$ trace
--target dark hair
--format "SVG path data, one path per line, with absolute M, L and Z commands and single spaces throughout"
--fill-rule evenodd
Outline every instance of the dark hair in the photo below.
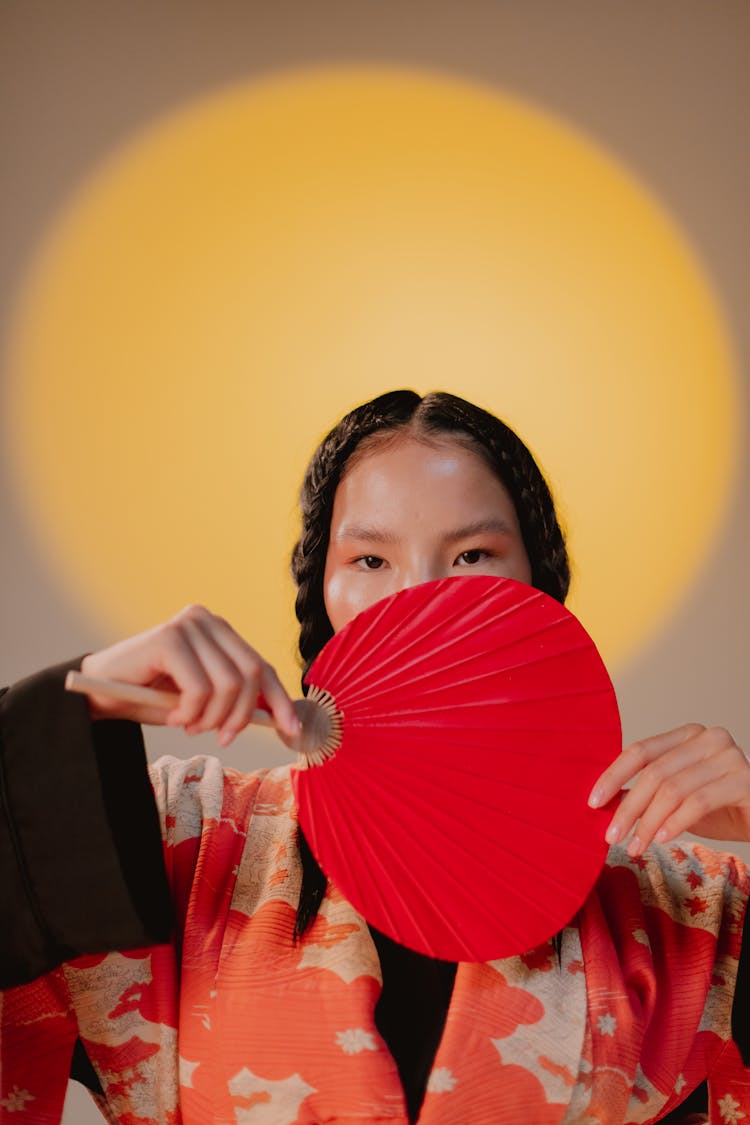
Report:
M 292 554 L 292 574 L 297 585 L 296 612 L 300 625 L 299 648 L 305 671 L 333 633 L 324 605 L 323 581 L 335 493 L 346 467 L 362 444 L 407 429 L 424 438 L 448 436 L 468 444 L 481 456 L 507 489 L 517 514 L 526 552 L 532 569 L 532 585 L 563 603 L 571 580 L 567 554 L 550 491 L 530 451 L 512 429 L 488 412 L 449 393 L 435 392 L 422 397 L 407 389 L 386 393 L 352 410 L 330 431 L 315 451 L 304 477 L 300 495 L 302 530 Z
M 549 488 L 530 451 L 512 429 L 490 413 L 454 395 L 438 391 L 422 397 L 407 389 L 384 394 L 351 410 L 327 435 L 314 453 L 304 477 L 300 495 L 302 530 L 292 554 L 292 574 L 297 585 L 296 612 L 300 625 L 299 647 L 304 675 L 333 632 L 324 604 L 323 582 L 336 488 L 355 455 L 401 431 L 407 431 L 424 440 L 446 436 L 465 444 L 481 456 L 507 489 L 515 508 L 532 574 L 532 585 L 564 603 L 570 580 L 568 557 Z M 325 889 L 325 880 L 301 834 L 300 845 L 303 867 L 303 883 L 295 933 L 301 934 L 314 918 Z

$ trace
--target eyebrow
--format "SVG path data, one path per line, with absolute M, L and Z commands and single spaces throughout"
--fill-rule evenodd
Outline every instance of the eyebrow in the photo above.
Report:
M 442 538 L 444 542 L 449 543 L 483 534 L 493 534 L 510 535 L 513 531 L 508 522 L 497 517 L 476 520 L 446 533 Z M 351 540 L 382 544 L 393 544 L 398 542 L 398 537 L 391 532 L 377 527 L 362 525 L 344 525 L 335 536 L 335 541 Z

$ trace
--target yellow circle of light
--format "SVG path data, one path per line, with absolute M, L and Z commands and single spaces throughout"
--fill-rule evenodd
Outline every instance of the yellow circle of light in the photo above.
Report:
M 285 73 L 223 91 L 159 121 L 115 153 L 77 192 L 40 248 L 17 309 L 10 362 L 7 434 L 22 497 L 52 563 L 79 600 L 115 631 L 143 628 L 195 600 L 226 614 L 295 685 L 293 592 L 286 565 L 295 533 L 295 497 L 306 461 L 319 437 L 347 408 L 379 392 L 401 386 L 451 390 L 486 406 L 520 430 L 548 470 L 569 534 L 576 575 L 571 603 L 610 660 L 622 660 L 668 618 L 703 561 L 723 514 L 737 445 L 732 358 L 717 305 L 699 265 L 675 224 L 631 174 L 569 126 L 517 100 L 464 81 L 409 70 L 337 68 Z

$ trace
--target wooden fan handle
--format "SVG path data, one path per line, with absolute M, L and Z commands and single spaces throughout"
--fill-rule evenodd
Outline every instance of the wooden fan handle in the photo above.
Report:
M 76 671 L 69 671 L 66 676 L 65 685 L 66 690 L 87 695 L 100 695 L 117 700 L 161 708 L 166 714 L 179 704 L 179 693 L 150 688 L 118 681 L 88 676 Z M 262 709 L 255 709 L 251 720 L 254 725 L 274 726 L 273 716 L 267 711 Z
M 279 732 L 271 713 L 264 709 L 255 709 L 250 720 L 253 724 L 273 728 L 287 747 L 303 756 L 307 764 L 319 765 L 334 753 L 340 744 L 342 717 L 328 693 L 312 688 L 308 698 L 295 700 L 293 705 L 302 725 L 300 734 L 292 741 Z M 65 683 L 66 690 L 88 695 L 101 695 L 118 700 L 160 708 L 166 714 L 176 706 L 179 700 L 177 693 L 106 679 L 91 677 L 76 671 L 68 671 Z

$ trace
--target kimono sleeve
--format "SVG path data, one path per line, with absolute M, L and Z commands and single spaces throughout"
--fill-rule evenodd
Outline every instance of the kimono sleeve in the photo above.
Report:
M 160 828 L 149 779 L 139 726 L 115 721 L 91 722 L 85 700 L 64 691 L 65 672 L 81 663 L 77 661 L 39 673 L 2 692 L 0 703 L 0 989 L 25 983 L 80 955 L 167 942 L 171 928 L 171 907 L 162 857 Z
M 659 1110 L 662 1117 L 675 1109 L 707 1080 L 709 1121 L 714 1125 L 750 1117 L 750 1081 L 739 1050 L 744 1036 L 738 1034 L 737 987 L 750 882 L 747 870 L 738 858 L 683 839 L 663 847 L 652 846 L 642 857 L 630 857 L 623 848 L 612 848 L 598 890 L 603 917 L 590 919 L 588 973 L 594 1066 L 603 1075 L 614 1075 L 613 1064 L 628 1074 L 632 1092 L 626 1122 L 657 1119 L 641 1113 L 644 1106 Z

